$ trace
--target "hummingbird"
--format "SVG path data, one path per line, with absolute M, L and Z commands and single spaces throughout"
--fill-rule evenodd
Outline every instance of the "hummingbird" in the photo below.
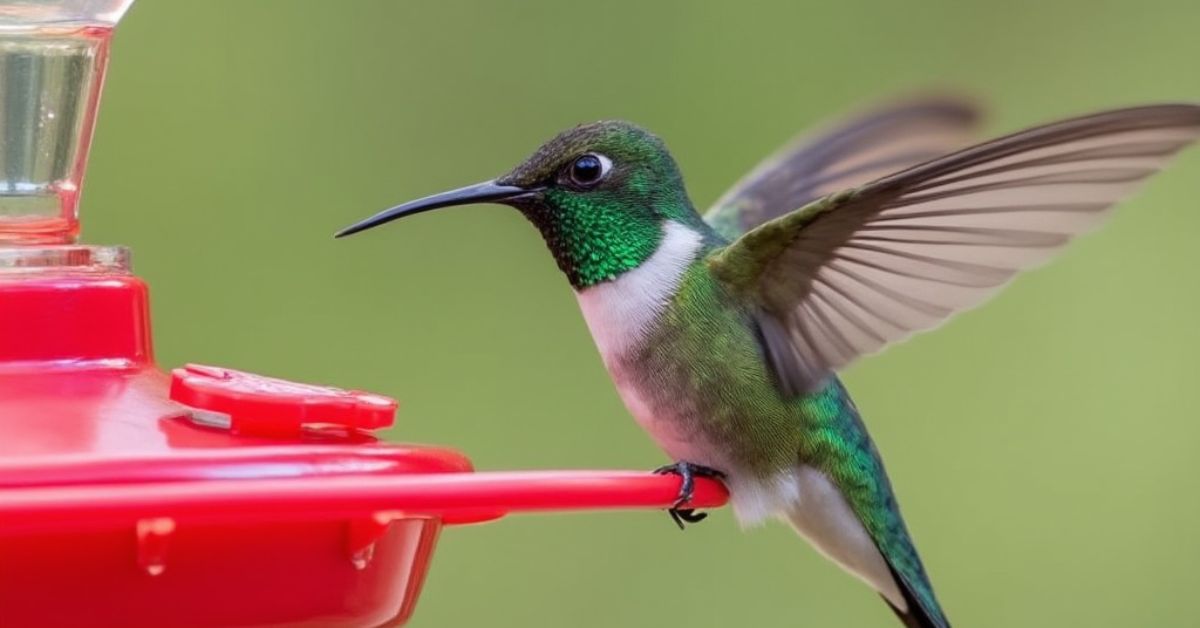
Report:
M 626 408 L 675 463 L 662 469 L 684 476 L 672 514 L 680 524 L 703 516 L 686 508 L 694 476 L 716 476 L 726 484 L 737 520 L 747 527 L 775 517 L 788 523 L 819 552 L 877 592 L 907 627 L 945 628 L 949 625 L 907 528 L 879 453 L 838 374 L 856 360 L 936 325 L 990 297 L 1022 270 L 1046 262 L 1074 237 L 1097 226 L 1113 207 L 1200 135 L 1200 104 L 1158 104 L 1111 110 L 1040 126 L 969 146 L 980 113 L 972 103 L 949 97 L 928 97 L 886 104 L 798 138 L 759 165 L 701 215 L 690 200 L 678 165 L 660 138 L 628 121 L 604 121 L 578 126 L 556 135 L 504 176 L 390 208 L 336 233 L 338 238 L 436 208 L 486 202 L 513 207 L 534 224 L 572 287 L 602 359 Z

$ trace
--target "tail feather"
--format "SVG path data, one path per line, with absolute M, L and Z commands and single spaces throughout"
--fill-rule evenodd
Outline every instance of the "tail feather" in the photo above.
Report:
M 835 378 L 831 384 L 814 398 L 827 405 L 813 414 L 832 435 L 814 439 L 818 446 L 810 446 L 796 475 L 800 484 L 798 503 L 793 504 L 788 515 L 795 528 L 824 554 L 871 586 L 882 595 L 906 626 L 925 628 L 948 628 L 949 624 L 940 607 L 922 563 L 905 524 L 882 462 L 849 395 Z
M 916 613 L 903 611 L 894 605 L 882 595 L 880 596 L 906 628 L 932 628 L 937 625 L 931 622 L 925 614 L 921 612 Z
M 821 470 L 802 465 L 795 472 L 796 494 L 802 497 L 786 512 L 787 519 L 801 536 L 805 537 L 819 552 L 876 590 L 908 628 L 949 628 L 949 624 L 936 602 L 919 559 L 894 504 L 889 500 L 888 512 L 893 513 L 885 532 L 872 534 L 855 512 L 838 487 Z M 735 507 L 738 494 L 734 491 Z
M 907 610 L 902 610 L 890 602 L 885 595 L 880 596 L 886 602 L 902 623 L 908 628 L 950 628 L 950 624 L 938 610 L 931 611 L 927 610 L 902 577 L 888 564 L 893 577 L 898 584 L 907 606 Z

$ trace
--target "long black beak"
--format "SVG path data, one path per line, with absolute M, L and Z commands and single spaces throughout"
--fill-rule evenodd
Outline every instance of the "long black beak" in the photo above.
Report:
M 343 229 L 337 232 L 334 237 L 339 238 L 360 232 L 400 218 L 443 207 L 501 201 L 534 192 L 526 188 L 497 184 L 493 180 L 429 196 L 393 207 Z

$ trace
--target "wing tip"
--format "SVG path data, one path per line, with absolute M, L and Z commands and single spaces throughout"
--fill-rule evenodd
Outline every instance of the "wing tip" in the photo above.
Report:
M 1111 119 L 1114 124 L 1123 125 L 1129 124 L 1131 128 L 1187 126 L 1200 126 L 1200 102 L 1179 101 L 1151 103 L 1107 109 L 1063 121 L 1068 122 L 1077 121 L 1081 123 L 1094 122 L 1105 119 Z
M 980 96 L 962 90 L 936 86 L 931 86 L 897 94 L 878 103 L 867 111 L 883 112 L 904 109 L 934 112 L 960 123 L 967 129 L 976 128 L 982 123 L 987 110 L 984 99 Z

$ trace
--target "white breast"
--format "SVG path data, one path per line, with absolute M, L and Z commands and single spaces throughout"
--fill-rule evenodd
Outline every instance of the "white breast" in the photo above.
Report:
M 655 253 L 638 267 L 610 280 L 584 289 L 576 293 L 582 312 L 605 363 L 611 367 L 619 356 L 645 336 L 650 326 L 667 305 L 702 244 L 702 235 L 696 231 L 677 222 L 667 222 L 664 226 L 664 235 Z

